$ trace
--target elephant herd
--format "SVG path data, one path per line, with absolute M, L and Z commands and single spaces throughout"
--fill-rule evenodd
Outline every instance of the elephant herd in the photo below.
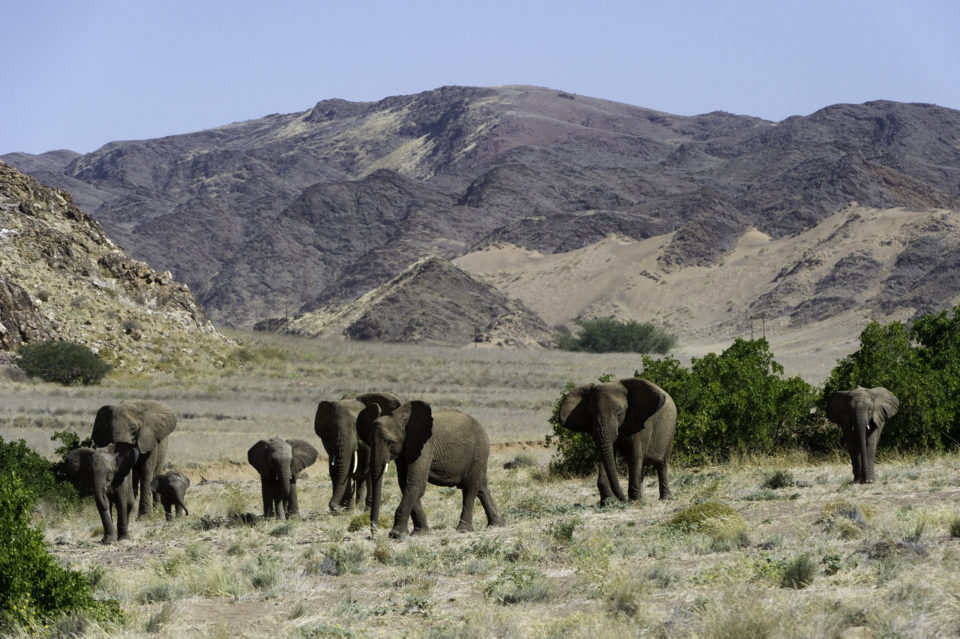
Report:
M 407 534 L 410 519 L 415 535 L 429 530 L 421 500 L 428 483 L 459 488 L 464 496 L 457 531 L 471 531 L 475 502 L 478 497 L 490 526 L 503 526 L 504 520 L 488 487 L 487 470 L 490 446 L 485 430 L 473 417 L 456 410 L 434 409 L 425 401 L 404 401 L 392 393 L 380 392 L 319 402 L 313 426 L 328 456 L 332 495 L 327 506 L 335 512 L 360 505 L 370 512 L 371 527 L 377 527 L 383 480 L 389 462 L 394 462 L 402 496 L 389 535 L 395 539 Z M 176 415 L 162 402 L 146 400 L 103 406 L 95 417 L 92 438 L 95 448 L 77 448 L 66 455 L 64 467 L 74 480 L 92 490 L 104 529 L 102 543 L 128 538 L 128 522 L 139 493 L 138 517 L 149 513 L 156 497 L 163 505 L 167 518 L 188 513 L 183 497 L 191 481 L 175 470 L 160 474 L 166 462 L 167 438 L 176 427 Z M 599 458 L 597 484 L 601 500 L 641 500 L 643 471 L 648 464 L 658 471 L 659 499 L 672 499 L 667 470 L 677 423 L 677 407 L 668 393 L 652 382 L 636 377 L 582 386 L 570 390 L 561 398 L 558 417 L 563 428 L 592 435 Z M 869 483 L 875 480 L 874 458 L 885 421 L 897 414 L 898 400 L 888 389 L 859 387 L 834 393 L 828 401 L 826 416 L 841 427 L 851 460 L 855 483 Z M 299 512 L 296 484 L 298 474 L 317 460 L 318 450 L 305 440 L 276 437 L 256 442 L 248 451 L 248 461 L 260 474 L 264 516 L 282 518 Z M 623 456 L 629 472 L 626 496 L 620 486 L 615 456 Z M 116 510 L 116 527 L 110 514 Z

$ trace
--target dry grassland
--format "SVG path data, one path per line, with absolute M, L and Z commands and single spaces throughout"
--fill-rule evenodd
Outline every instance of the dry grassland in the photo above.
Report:
M 636 357 L 337 344 L 248 336 L 244 368 L 194 372 L 189 378 L 114 380 L 97 389 L 21 385 L 0 389 L 0 434 L 52 450 L 49 433 L 65 426 L 87 435 L 96 407 L 121 397 L 148 396 L 166 400 L 182 417 L 171 439 L 171 460 L 195 479 L 186 499 L 192 515 L 167 523 L 159 512 L 132 525 L 131 540 L 108 546 L 99 545 L 99 521 L 91 501 L 78 513 L 38 513 L 53 552 L 66 563 L 99 577 L 98 593 L 119 599 L 128 617 L 121 629 L 65 622 L 61 630 L 86 636 L 193 637 L 948 637 L 960 634 L 960 455 L 879 459 L 876 485 L 852 485 L 846 459 L 738 459 L 724 466 L 673 469 L 674 502 L 656 502 L 655 478 L 648 478 L 643 503 L 599 509 L 594 479 L 557 479 L 545 470 L 551 451 L 523 441 L 543 440 L 552 404 L 567 380 L 585 381 L 605 372 L 631 375 Z M 388 390 L 473 413 L 487 426 L 496 445 L 490 464 L 491 488 L 508 525 L 489 530 L 480 511 L 472 534 L 455 532 L 461 498 L 456 490 L 429 486 L 424 501 L 431 532 L 399 541 L 351 525 L 356 513 L 333 515 L 325 509 L 330 489 L 323 461 L 310 468 L 300 484 L 302 516 L 286 522 L 253 520 L 242 515 L 260 511 L 259 482 L 245 464 L 245 451 L 257 438 L 277 432 L 314 441 L 312 416 L 317 400 L 365 390 Z M 400 497 L 391 472 L 384 487 L 384 512 L 391 514 Z M 714 514 L 672 524 L 685 509 L 716 503 Z

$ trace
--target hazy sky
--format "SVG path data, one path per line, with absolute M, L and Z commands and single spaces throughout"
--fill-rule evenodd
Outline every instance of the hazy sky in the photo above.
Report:
M 776 120 L 810 113 L 830 104 L 878 99 L 934 103 L 960 110 L 960 3 L 956 0 L 863 0 L 655 1 L 416 1 L 338 0 L 334 2 L 179 0 L 0 0 L 0 154 L 19 150 L 35 153 L 64 148 L 87 153 L 110 141 L 149 138 L 194 131 L 271 114 L 302 111 L 327 98 L 368 101 L 450 85 L 533 84 L 685 115 L 721 110 Z

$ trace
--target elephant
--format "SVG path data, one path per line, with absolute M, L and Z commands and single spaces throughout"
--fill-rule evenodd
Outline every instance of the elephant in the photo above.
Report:
M 402 495 L 389 536 L 397 539 L 408 533 L 407 522 L 412 517 L 414 527 L 413 534 L 421 534 L 429 530 L 421 500 L 428 482 L 439 486 L 456 486 L 462 490 L 463 504 L 457 531 L 471 531 L 474 505 L 478 496 L 485 512 L 489 526 L 502 526 L 504 521 L 488 487 L 487 478 L 487 465 L 489 454 L 489 440 L 482 426 L 471 416 L 455 410 L 434 410 L 424 401 L 405 402 L 389 415 L 383 415 L 379 404 L 371 403 L 358 415 L 357 428 L 361 438 L 370 448 L 369 468 L 372 494 L 370 517 L 372 529 L 376 527 L 379 514 L 383 477 L 387 463 L 395 459 L 399 485 Z
M 615 451 L 626 457 L 629 472 L 628 495 L 630 500 L 642 500 L 642 483 L 644 466 L 650 464 L 657 470 L 659 482 L 659 496 L 661 500 L 673 499 L 668 480 L 668 466 L 676 428 L 677 410 L 674 402 L 668 393 L 650 381 L 634 377 L 611 382 L 578 386 L 563 396 L 559 410 L 559 421 L 562 426 L 573 431 L 591 433 L 600 457 L 597 483 L 602 505 L 614 497 L 621 501 L 626 501 L 618 479 Z
M 840 425 L 851 460 L 855 483 L 873 483 L 875 479 L 875 457 L 877 445 L 885 423 L 897 413 L 899 401 L 890 391 L 883 387 L 867 388 L 858 386 L 852 390 L 834 392 L 827 402 L 826 415 L 829 420 Z
M 151 400 L 135 400 L 113 405 L 104 405 L 98 410 L 94 423 L 92 437 L 95 446 L 102 447 L 112 443 L 132 444 L 138 449 L 139 459 L 133 470 L 134 495 L 139 494 L 138 519 L 150 513 L 154 504 L 151 483 L 155 474 L 164 467 L 166 454 L 166 438 L 175 430 L 177 423 L 176 415 L 162 402 Z
M 151 483 L 151 490 L 158 495 L 164 509 L 167 521 L 172 520 L 174 516 L 174 509 L 178 518 L 181 514 L 190 516 L 184 500 L 186 491 L 190 484 L 190 479 L 178 471 L 172 470 L 154 477 Z
M 268 440 L 260 440 L 248 450 L 248 462 L 260 473 L 264 515 L 264 519 L 275 515 L 279 519 L 286 519 L 288 515 L 299 514 L 296 483 L 297 475 L 305 468 L 313 464 L 317 459 L 318 451 L 307 442 L 297 439 L 284 439 L 278 435 Z
M 370 403 L 377 403 L 384 413 L 390 413 L 404 402 L 393 393 L 367 393 L 354 398 L 345 395 L 340 401 L 326 400 L 319 402 L 314 421 L 315 432 L 320 438 L 329 459 L 329 472 L 333 487 L 333 493 L 328 506 L 333 511 L 363 503 L 369 509 L 370 496 L 368 491 L 369 477 L 368 471 L 369 459 L 369 447 L 358 438 L 356 424 L 359 413 Z
M 72 450 L 64 457 L 64 468 L 68 475 L 80 486 L 92 491 L 103 527 L 103 536 L 100 542 L 106 544 L 119 540 L 128 539 L 128 524 L 135 502 L 132 485 L 132 470 L 140 456 L 138 449 L 132 444 L 114 443 L 102 448 L 81 447 Z M 116 510 L 116 527 L 111 514 L 111 510 Z

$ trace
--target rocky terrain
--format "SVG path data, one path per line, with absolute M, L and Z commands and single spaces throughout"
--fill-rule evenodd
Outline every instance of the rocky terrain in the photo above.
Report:
M 312 336 L 345 336 L 352 340 L 417 343 L 460 344 L 471 343 L 517 348 L 552 346 L 553 333 L 541 319 L 516 300 L 509 299 L 495 287 L 477 280 L 443 258 L 429 257 L 418 261 L 391 280 L 342 307 L 331 306 L 321 311 L 303 313 L 289 320 L 269 320 L 256 328 Z
M 3 158 L 43 181 L 66 189 L 132 254 L 190 284 L 215 321 L 244 326 L 273 317 L 342 307 L 393 278 L 424 256 L 454 259 L 470 271 L 468 256 L 493 246 L 548 256 L 573 255 L 592 246 L 609 246 L 609 238 L 658 244 L 654 262 L 644 270 L 667 293 L 675 274 L 722 267 L 747 235 L 757 231 L 775 242 L 803 236 L 850 206 L 872 210 L 955 211 L 960 207 L 960 112 L 932 105 L 877 101 L 859 105 L 836 105 L 776 123 L 722 112 L 684 117 L 538 87 L 515 86 L 488 88 L 452 87 L 368 103 L 325 100 L 305 112 L 272 116 L 201 132 L 150 140 L 111 143 L 88 155 L 59 151 L 36 156 L 11 153 Z M 794 263 L 771 260 L 765 282 L 735 304 L 739 320 L 761 314 L 798 327 L 835 318 L 861 304 L 842 293 L 867 276 L 883 272 L 884 287 L 869 296 L 869 312 L 884 317 L 948 307 L 957 297 L 949 284 L 956 262 L 957 241 L 932 229 L 892 240 L 901 250 L 891 264 L 869 250 L 818 263 L 816 251 Z M 586 309 L 570 303 L 563 313 L 543 315 L 549 324 L 570 325 L 579 314 L 613 307 L 622 319 L 653 319 L 645 304 L 627 304 L 615 296 Z M 536 311 L 560 297 L 557 290 L 516 281 L 508 291 Z M 815 266 L 831 268 L 812 286 L 798 287 L 793 280 Z M 688 307 L 727 307 L 729 299 L 709 298 Z M 691 337 L 713 319 L 687 318 Z M 571 279 L 587 277 L 569 259 Z
M 39 185 L 36 181 L 0 161 L 0 351 L 14 351 L 23 344 L 46 339 L 65 339 L 85 344 L 114 366 L 130 371 L 151 370 L 185 357 L 215 359 L 229 341 L 217 332 L 187 286 L 174 280 L 169 272 L 158 273 L 142 262 L 131 258 L 109 238 L 99 224 L 75 205 L 68 193 Z

